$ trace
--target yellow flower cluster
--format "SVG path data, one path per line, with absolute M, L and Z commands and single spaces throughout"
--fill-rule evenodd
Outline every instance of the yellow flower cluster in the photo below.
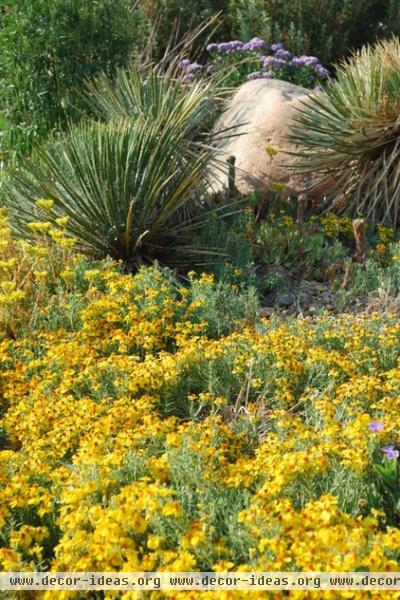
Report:
M 351 217 L 347 216 L 339 216 L 334 213 L 329 213 L 320 217 L 320 221 L 324 235 L 329 238 L 336 238 L 339 234 L 352 240 L 353 236 L 353 230 L 352 221 Z
M 395 231 L 393 227 L 385 226 L 381 224 L 377 224 L 377 229 L 379 236 L 379 241 L 383 244 L 385 245 L 393 241 L 394 241 L 395 235 Z
M 76 241 L 65 234 L 66 217 L 57 219 L 57 227 L 52 227 L 51 223 L 44 221 L 34 221 L 29 224 L 35 238 L 35 243 L 30 244 L 25 242 L 12 239 L 7 216 L 5 209 L 0 209 L 0 340 L 3 331 L 15 336 L 22 324 L 28 323 L 33 316 L 36 309 L 49 298 L 45 288 L 49 284 L 55 286 L 60 270 L 72 260 L 72 251 Z M 52 200 L 41 199 L 37 201 L 38 208 L 44 211 L 50 211 L 53 204 Z
M 143 270 L 133 277 L 111 267 L 86 270 L 87 291 L 79 315 L 79 326 L 43 326 L 16 339 L 4 337 L 0 344 L 0 394 L 3 404 L 0 478 L 1 570 L 103 571 L 272 570 L 397 571 L 400 533 L 367 498 L 371 485 L 371 453 L 395 439 L 400 426 L 399 324 L 395 320 L 348 316 L 290 323 L 261 322 L 257 328 L 246 325 L 216 340 L 207 334 L 207 323 L 194 317 L 202 299 L 190 299 L 187 287 L 180 289 L 156 270 Z M 210 597 L 210 593 L 157 592 L 157 597 L 187 598 Z M 214 593 L 211 598 L 265 597 L 265 593 Z M 68 598 L 74 594 L 37 592 L 35 598 Z M 133 593 L 112 593 L 108 598 L 137 598 Z M 203 276 L 202 285 L 213 286 L 212 278 Z M 368 426 L 377 420 L 383 425 L 375 431 Z M 296 597 L 314 597 L 311 592 L 299 592 Z

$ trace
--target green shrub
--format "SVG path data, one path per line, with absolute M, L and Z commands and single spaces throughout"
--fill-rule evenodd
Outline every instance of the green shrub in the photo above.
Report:
M 162 75 L 156 66 L 145 77 L 133 69 L 129 74 L 120 72 L 114 87 L 117 91 L 122 80 L 129 78 L 134 99 L 130 118 L 116 114 L 108 121 L 91 121 L 71 127 L 67 136 L 48 142 L 9 174 L 3 185 L 3 201 L 10 210 L 10 222 L 15 233 L 27 239 L 32 239 L 32 221 L 48 221 L 55 224 L 58 218 L 67 216 L 66 232 L 76 238 L 78 250 L 99 256 L 108 255 L 126 260 L 132 267 L 157 259 L 168 265 L 190 265 L 211 253 L 206 249 L 196 246 L 195 234 L 198 227 L 204 224 L 207 213 L 207 170 L 216 155 L 210 135 L 207 146 L 194 139 L 213 106 L 212 82 L 186 86 L 170 72 Z M 53 210 L 42 215 L 36 206 L 39 198 L 53 199 Z
M 254 224 L 254 213 L 249 206 L 253 200 L 248 197 L 243 197 L 235 204 L 222 211 L 218 209 L 211 211 L 206 223 L 199 233 L 202 244 L 206 247 L 216 246 L 219 254 L 203 266 L 204 271 L 212 274 L 219 281 L 223 281 L 243 287 L 255 285 L 252 235 Z M 239 209 L 244 201 L 247 207 L 244 211 Z
M 255 232 L 255 254 L 258 261 L 261 265 L 272 265 L 283 267 L 294 276 L 314 280 L 326 280 L 331 268 L 343 262 L 354 250 L 352 242 L 352 225 L 350 219 L 335 219 L 335 215 L 329 214 L 319 218 L 313 215 L 300 224 L 296 222 L 294 213 L 296 207 L 294 203 L 285 205 L 280 209 L 278 204 L 258 226 Z M 282 282 L 279 273 L 272 272 L 264 283 L 269 287 L 279 289 Z
M 400 155 L 400 139 L 398 125 L 400 106 L 400 42 L 396 37 L 389 41 L 380 42 L 373 47 L 367 46 L 338 68 L 337 79 L 328 84 L 322 95 L 314 96 L 299 112 L 291 135 L 292 139 L 302 147 L 298 152 L 303 158 L 301 167 L 319 175 L 318 183 L 324 182 L 328 187 L 327 199 L 340 211 L 364 216 L 374 222 L 386 222 L 395 225 L 399 220 L 399 194 L 398 163 Z
M 187 29 L 188 25 L 193 27 L 221 11 L 221 25 L 212 37 L 212 41 L 224 41 L 237 38 L 247 41 L 256 36 L 266 39 L 269 43 L 284 42 L 292 52 L 315 55 L 325 64 L 330 65 L 348 55 L 349 49 L 356 49 L 369 42 L 374 42 L 377 38 L 400 32 L 400 9 L 397 0 L 228 0 L 220 2 L 213 0 L 142 0 L 141 6 L 149 20 L 158 25 L 158 33 L 157 37 L 160 48 L 165 47 L 171 35 L 171 23 L 176 24 L 174 28 L 178 39 Z M 206 32 L 198 40 L 198 49 L 202 47 L 207 36 Z
M 267 40 L 271 42 L 284 41 L 291 51 L 316 55 L 323 63 L 330 64 L 346 56 L 350 48 L 358 48 L 365 43 L 375 41 L 376 37 L 398 31 L 400 24 L 400 13 L 398 4 L 390 0 L 379 1 L 375 0 L 294 0 L 290 2 L 286 0 L 252 0 L 249 11 L 249 3 L 242 0 L 230 0 L 230 12 L 236 16 L 234 27 L 230 33 L 234 36 L 248 34 L 251 27 L 251 35 L 267 36 Z M 258 21 L 254 16 L 260 14 Z
M 219 19 L 218 36 L 225 38 L 230 36 L 231 22 L 229 0 L 190 0 L 186 1 L 178 0 L 140 0 L 139 5 L 144 15 L 152 24 L 156 30 L 156 51 L 160 59 L 165 50 L 171 43 L 178 42 L 185 36 L 189 30 L 194 30 L 220 13 L 222 18 Z M 206 28 L 196 39 L 196 46 L 199 51 L 203 49 L 213 29 Z
M 2 55 L 0 70 L 2 93 L 1 128 L 3 132 L 1 157 L 5 160 L 30 151 L 32 145 L 50 131 L 64 126 L 70 117 L 79 117 L 81 107 L 77 91 L 85 78 L 102 70 L 111 76 L 118 65 L 124 65 L 143 44 L 148 32 L 148 21 L 130 0 L 15 0 L 10 0 L 8 13 L 0 15 L 0 44 Z

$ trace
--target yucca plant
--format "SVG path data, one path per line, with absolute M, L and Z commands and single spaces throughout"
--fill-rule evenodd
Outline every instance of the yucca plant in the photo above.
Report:
M 85 87 L 83 94 L 88 104 L 89 110 L 102 120 L 118 122 L 122 119 L 135 120 L 139 118 L 162 118 L 163 127 L 171 125 L 190 141 L 204 141 L 205 132 L 210 129 L 225 92 L 219 85 L 215 85 L 213 80 L 207 83 L 201 80 L 188 84 L 185 80 L 185 75 L 178 65 L 179 61 L 174 60 L 164 69 L 159 65 L 149 70 L 134 66 L 130 69 L 119 69 L 114 81 L 104 75 L 91 79 Z M 218 78 L 217 73 L 214 80 Z
M 174 266 L 202 261 L 210 251 L 196 244 L 194 233 L 204 223 L 210 205 L 206 195 L 208 167 L 218 159 L 210 136 L 202 141 L 192 135 L 195 128 L 198 133 L 209 114 L 213 83 L 201 82 L 188 86 L 175 78 L 171 72 L 162 74 L 157 67 L 145 75 L 132 68 L 129 73 L 121 70 L 113 87 L 115 94 L 111 94 L 112 85 L 104 77 L 96 89 L 96 101 L 104 120 L 90 121 L 70 128 L 66 136 L 50 141 L 5 178 L 2 188 L 3 203 L 9 207 L 11 224 L 16 233 L 27 238 L 33 236 L 28 223 L 41 219 L 55 223 L 59 217 L 68 216 L 67 231 L 78 240 L 78 247 L 83 251 L 99 256 L 108 254 L 136 266 L 157 259 L 166 264 Z M 39 198 L 53 199 L 53 211 L 40 216 L 36 204 Z M 126 101 L 126 110 L 121 110 L 116 99 L 123 96 L 125 83 L 132 95 Z
M 295 118 L 290 137 L 300 147 L 299 154 L 302 158 L 300 168 L 314 173 L 315 188 L 322 183 L 328 191 L 326 197 L 330 207 L 341 211 L 364 216 L 374 221 L 385 222 L 395 225 L 399 223 L 400 179 L 400 41 L 396 37 L 364 48 L 338 67 L 336 80 L 329 83 L 320 94 L 311 96 L 299 110 Z

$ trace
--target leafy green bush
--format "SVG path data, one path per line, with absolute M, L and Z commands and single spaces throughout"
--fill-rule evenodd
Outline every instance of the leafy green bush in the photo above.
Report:
M 130 118 L 115 112 L 110 120 L 87 122 L 72 127 L 66 136 L 47 143 L 11 172 L 3 184 L 3 201 L 10 210 L 10 224 L 17 234 L 27 239 L 32 239 L 32 221 L 57 223 L 57 219 L 67 216 L 66 232 L 77 239 L 77 247 L 82 251 L 102 256 L 106 254 L 126 260 L 132 267 L 156 259 L 168 265 L 189 265 L 211 253 L 196 245 L 195 234 L 197 228 L 204 224 L 207 211 L 206 187 L 208 166 L 215 158 L 216 151 L 212 145 L 212 134 L 207 139 L 207 145 L 194 139 L 207 119 L 214 102 L 211 82 L 186 86 L 170 72 L 161 74 L 157 66 L 145 76 L 132 69 L 129 73 L 120 72 L 114 86 L 116 99 L 122 82 L 129 82 L 132 95 Z M 38 212 L 37 201 L 41 198 L 53 200 L 52 212 Z
M 2 56 L 0 68 L 0 79 L 2 87 L 2 109 L 0 113 L 2 136 L 1 159 L 5 159 L 29 152 L 33 144 L 50 131 L 64 125 L 70 117 L 79 117 L 81 107 L 77 90 L 85 78 L 103 70 L 111 76 L 118 65 L 124 65 L 144 43 L 147 38 L 149 23 L 130 0 L 11 0 L 7 11 L 0 15 L 0 45 Z
M 216 14 L 221 13 L 221 19 L 219 19 L 218 35 L 224 37 L 230 36 L 231 22 L 229 0 L 140 0 L 139 5 L 144 15 L 152 24 L 156 31 L 156 51 L 160 59 L 165 49 L 172 43 L 178 42 L 185 36 L 189 30 L 194 30 L 213 18 Z M 213 29 L 206 28 L 196 39 L 196 46 L 200 52 L 205 45 Z
M 255 35 L 264 39 L 269 43 L 282 42 L 294 53 L 315 55 L 328 66 L 348 55 L 349 49 L 356 49 L 369 42 L 374 42 L 376 38 L 400 32 L 400 8 L 396 0 L 228 0 L 220 2 L 214 0 L 143 0 L 141 6 L 147 17 L 158 26 L 158 43 L 164 48 L 171 36 L 171 23 L 176 23 L 175 30 L 178 38 L 187 28 L 189 23 L 193 27 L 221 11 L 222 24 L 212 37 L 212 41 L 240 38 L 247 42 Z M 206 39 L 205 34 L 198 39 L 200 50 Z
M 309 279 L 322 280 L 326 279 L 332 266 L 341 264 L 354 249 L 352 239 L 352 224 L 350 218 L 341 219 L 329 214 L 319 218 L 312 216 L 300 224 L 296 222 L 293 212 L 294 205 L 281 208 L 277 205 L 259 225 L 255 232 L 255 255 L 260 265 L 273 265 L 283 267 L 289 271 L 293 276 Z M 280 282 L 279 277 L 274 273 L 265 284 L 279 288 Z
M 206 247 L 216 247 L 218 253 L 214 258 L 202 267 L 204 271 L 213 275 L 217 281 L 224 281 L 242 288 L 255 285 L 254 261 L 252 237 L 254 225 L 254 212 L 249 206 L 251 198 L 243 197 L 231 206 L 227 206 L 224 210 L 217 209 L 210 212 L 207 221 L 199 232 L 201 243 Z M 242 204 L 246 202 L 246 210 L 241 210 Z
M 399 194 L 398 163 L 400 155 L 400 140 L 398 124 L 398 117 L 400 110 L 400 41 L 396 37 L 388 41 L 380 42 L 373 47 L 367 46 L 338 68 L 337 80 L 329 83 L 322 95 L 312 97 L 299 112 L 291 135 L 292 139 L 302 147 L 298 152 L 303 158 L 301 167 L 318 174 L 318 183 L 324 182 L 328 187 L 327 197 L 334 207 L 344 212 L 362 215 L 375 222 L 387 222 L 394 225 L 399 222 Z
M 365 43 L 375 41 L 376 37 L 398 31 L 400 26 L 400 10 L 398 4 L 390 0 L 379 1 L 375 0 L 294 0 L 290 2 L 286 0 L 252 0 L 250 4 L 242 0 L 230 0 L 230 12 L 235 15 L 235 22 L 231 34 L 235 36 L 247 34 L 265 36 L 269 42 L 283 41 L 293 51 L 299 53 L 310 53 L 319 57 L 323 63 L 330 64 L 346 56 L 350 48 L 358 48 Z M 256 18 L 257 12 L 261 17 Z
M 385 294 L 388 298 L 399 298 L 400 290 L 400 244 L 398 240 L 388 243 L 384 249 L 381 244 L 378 244 L 377 249 L 369 255 L 363 266 L 355 265 L 354 267 L 350 285 L 347 291 L 348 295 L 354 297 L 362 297 L 374 292 L 380 291 Z M 384 307 L 382 302 L 381 308 L 383 312 Z

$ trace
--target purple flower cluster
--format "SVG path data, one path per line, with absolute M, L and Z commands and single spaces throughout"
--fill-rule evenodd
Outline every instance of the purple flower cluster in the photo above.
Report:
M 207 46 L 207 50 L 211 55 L 211 60 L 209 64 L 203 66 L 196 62 L 192 62 L 188 59 L 184 59 L 179 63 L 185 72 L 185 80 L 190 81 L 194 79 L 197 73 L 203 73 L 210 74 L 218 67 L 218 63 L 225 64 L 226 60 L 225 56 L 235 54 L 252 53 L 253 57 L 251 60 L 254 71 L 247 74 L 247 80 L 278 78 L 287 79 L 303 85 L 316 85 L 319 80 L 328 78 L 329 73 L 316 57 L 304 55 L 300 56 L 293 56 L 291 52 L 287 50 L 281 42 L 272 44 L 269 48 L 266 42 L 260 38 L 256 37 L 245 43 L 239 40 L 217 43 L 211 43 Z
M 262 66 L 265 72 L 259 76 L 264 77 L 266 73 L 272 73 L 277 70 L 293 67 L 295 68 L 308 67 L 312 68 L 316 76 L 322 79 L 328 78 L 329 73 L 319 61 L 317 57 L 303 55 L 301 56 L 293 56 L 292 53 L 285 49 L 283 43 L 275 43 L 277 44 L 272 44 L 270 49 L 274 54 L 263 58 Z
M 318 58 L 311 56 L 303 55 L 298 57 L 294 57 L 290 62 L 290 66 L 310 66 L 314 67 L 315 72 L 322 78 L 327 78 L 329 74 L 328 70 L 320 64 Z
M 188 59 L 184 59 L 179 62 L 178 66 L 185 70 L 185 78 L 183 78 L 187 81 L 193 81 L 195 77 L 195 73 L 203 70 L 204 67 L 200 64 L 196 62 L 192 62 Z M 208 65 L 207 68 L 211 66 L 212 68 L 212 65 Z M 209 72 L 211 71 L 206 71 Z
M 192 62 L 191 63 L 189 59 L 185 59 L 181 61 L 180 60 L 179 66 L 185 69 L 187 73 L 192 73 L 196 71 L 200 70 L 204 67 L 203 66 L 196 62 Z
M 294 57 L 291 62 L 291 66 L 314 66 L 318 64 L 319 62 L 318 58 L 311 56 L 303 55 L 298 57 Z
M 250 80 L 261 79 L 259 78 L 269 79 L 274 78 L 275 74 L 272 70 L 264 72 L 258 71 L 256 71 L 251 73 L 247 75 L 247 79 Z
M 256 52 L 258 52 L 264 50 L 268 50 L 268 46 L 265 41 L 259 38 L 255 37 L 256 38 L 253 38 L 248 42 L 243 45 L 243 51 Z
M 274 56 L 268 56 L 263 59 L 262 64 L 264 69 L 267 70 L 272 69 L 270 68 L 275 68 L 279 69 L 285 67 L 283 66 L 287 66 L 287 62 L 282 58 L 281 58 Z
M 228 54 L 235 52 L 257 52 L 268 49 L 268 46 L 265 41 L 257 37 L 250 39 L 246 44 L 239 40 L 235 40 L 228 42 L 217 43 L 213 43 L 209 44 L 206 48 L 209 53 Z
M 276 58 L 278 59 L 289 60 L 292 56 L 291 52 L 288 51 L 283 48 L 278 48 L 278 49 L 274 51 L 275 55 Z
M 329 71 L 319 63 L 314 66 L 314 69 L 318 76 L 325 79 L 329 77 Z

